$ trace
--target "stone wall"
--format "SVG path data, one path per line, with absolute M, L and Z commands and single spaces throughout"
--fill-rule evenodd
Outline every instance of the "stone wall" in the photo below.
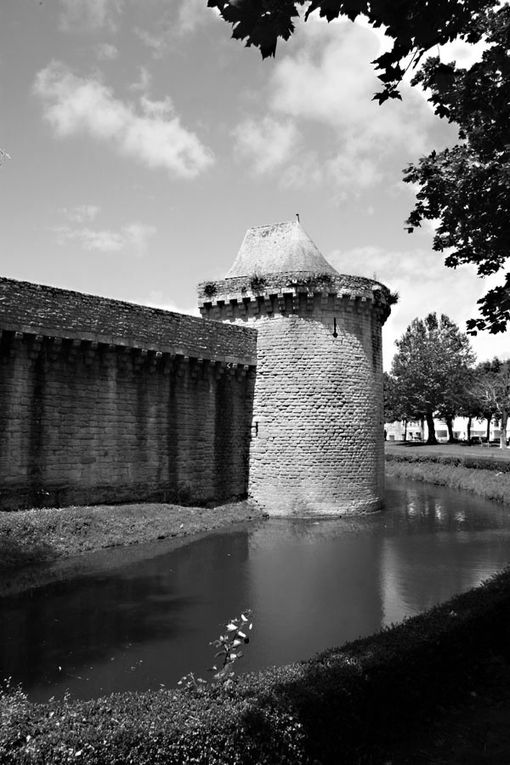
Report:
M 252 414 L 256 333 L 248 329 L 215 325 L 202 319 L 6 279 L 0 279 L 0 509 L 25 507 L 147 500 L 163 500 L 190 503 L 221 502 L 246 495 L 250 430 Z
M 234 279 L 216 283 L 214 299 L 201 292 L 202 314 L 211 319 L 239 324 L 247 323 L 257 328 L 257 369 L 250 458 L 249 495 L 271 514 L 290 515 L 339 514 L 373 510 L 381 506 L 384 489 L 384 462 L 381 325 L 389 312 L 386 288 L 376 282 L 358 277 L 332 277 L 326 287 L 309 283 L 316 292 L 310 291 L 305 283 L 289 274 L 268 275 L 258 295 L 245 281 Z

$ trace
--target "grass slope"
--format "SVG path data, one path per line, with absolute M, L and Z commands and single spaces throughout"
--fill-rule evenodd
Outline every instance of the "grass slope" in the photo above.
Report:
M 386 476 L 416 480 L 468 491 L 478 495 L 501 503 L 510 504 L 510 450 L 491 449 L 480 447 L 467 447 L 458 445 L 424 446 L 386 444 Z

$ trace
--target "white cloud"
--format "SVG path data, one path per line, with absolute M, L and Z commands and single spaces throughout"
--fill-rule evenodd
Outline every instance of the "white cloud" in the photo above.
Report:
M 188 34 L 196 30 L 200 26 L 206 23 L 211 17 L 211 11 L 203 0 L 181 0 L 180 7 L 178 13 L 178 30 L 179 34 Z
M 277 120 L 269 116 L 259 120 L 247 119 L 234 129 L 233 134 L 236 141 L 236 150 L 241 157 L 250 161 L 256 174 L 261 174 L 276 169 L 291 157 L 293 151 L 299 140 L 299 133 L 294 123 L 288 120 L 284 122 Z
M 115 252 L 121 250 L 123 245 L 123 240 L 120 233 L 108 230 L 97 230 L 86 227 L 74 228 L 68 225 L 62 225 L 51 228 L 57 237 L 57 243 L 64 246 L 70 242 L 77 242 L 84 249 L 88 251 Z
M 139 27 L 135 27 L 134 31 L 143 44 L 149 48 L 154 58 L 162 58 L 167 51 L 170 45 L 175 44 L 177 38 L 188 39 L 191 34 L 219 15 L 217 9 L 208 8 L 205 0 L 173 0 L 166 12 L 159 15 L 157 28 L 153 30 Z
M 483 53 L 488 47 L 487 43 L 483 40 L 475 44 L 470 44 L 461 40 L 457 40 L 440 46 L 439 53 L 441 60 L 446 63 L 455 61 L 458 67 L 469 68 L 475 63 L 480 61 Z
M 382 169 L 377 160 L 368 154 L 354 152 L 342 151 L 335 156 L 327 160 L 325 164 L 325 170 L 333 182 L 341 191 L 339 198 L 343 199 L 354 192 L 356 194 L 375 185 L 381 181 L 383 177 Z
M 159 32 L 153 33 L 145 29 L 139 27 L 135 27 L 134 32 L 141 41 L 151 52 L 154 58 L 161 58 L 164 54 L 168 45 L 168 33 L 164 32 Z
M 502 279 L 498 276 L 482 279 L 476 276 L 475 267 L 467 266 L 451 269 L 444 266 L 442 255 L 431 250 L 417 249 L 401 252 L 391 252 L 376 246 L 365 246 L 343 252 L 335 250 L 326 257 L 340 273 L 354 274 L 376 279 L 392 290 L 399 293 L 399 301 L 392 309 L 392 314 L 384 326 L 384 367 L 389 369 L 395 350 L 394 341 L 400 338 L 414 318 L 423 318 L 430 312 L 444 313 L 457 323 L 462 331 L 466 330 L 465 320 L 478 314 L 477 300 Z M 469 339 L 479 360 L 508 354 L 509 340 L 505 334 L 495 335 L 481 333 Z
M 324 164 L 320 158 L 318 152 L 314 150 L 303 150 L 294 154 L 292 160 L 282 170 L 280 178 L 280 183 L 284 188 L 299 189 L 308 188 L 306 189 L 317 188 L 325 181 L 325 169 Z
M 99 205 L 86 204 L 84 205 L 80 205 L 70 208 L 60 208 L 59 212 L 64 215 L 66 219 L 74 223 L 80 223 L 93 221 L 96 218 L 100 211 Z
M 171 116 L 174 110 L 172 100 L 168 97 L 161 100 L 154 100 L 149 98 L 145 95 L 140 96 L 140 104 L 144 115 L 150 118 L 163 119 Z
M 156 233 L 156 228 L 151 225 L 135 222 L 124 227 L 122 232 L 126 243 L 132 247 L 140 254 L 146 251 L 147 249 L 149 239 Z
M 96 79 L 88 79 L 76 76 L 64 65 L 55 61 L 36 75 L 34 91 L 44 101 L 44 115 L 59 137 L 66 137 L 78 134 L 88 135 L 98 140 L 110 142 L 119 153 L 126 155 L 151 168 L 166 168 L 174 177 L 193 178 L 212 164 L 213 160 L 212 152 L 202 144 L 196 134 L 183 127 L 179 117 L 173 114 L 170 100 L 155 102 L 142 98 L 140 114 L 132 103 L 126 103 L 114 97 L 112 90 Z
M 421 95 L 406 87 L 403 102 L 393 100 L 381 107 L 371 97 L 381 87 L 370 62 L 381 52 L 378 36 L 371 30 L 346 22 L 325 25 L 319 21 L 311 21 L 305 26 L 298 53 L 284 57 L 277 65 L 272 78 L 271 103 L 274 111 L 317 122 L 334 128 L 341 143 L 353 152 L 361 153 L 369 148 L 387 151 L 400 147 L 414 154 L 425 149 L 427 124 L 431 124 L 432 120 Z
M 97 58 L 102 61 L 113 60 L 118 57 L 119 52 L 116 46 L 110 43 L 99 43 L 95 48 Z
M 74 226 L 67 224 L 56 226 L 51 229 L 55 234 L 59 245 L 67 245 L 71 242 L 75 242 L 83 249 L 87 251 L 96 251 L 106 253 L 118 252 L 122 250 L 132 251 L 136 255 L 142 255 L 146 252 L 150 238 L 157 232 L 155 227 L 144 223 L 134 222 L 122 227 L 118 230 L 93 228 L 89 226 Z M 69 219 L 78 223 L 83 222 L 84 219 Z
M 124 4 L 124 0 L 60 0 L 61 11 L 59 22 L 60 28 L 64 31 L 71 31 L 94 30 L 106 28 L 112 31 L 116 30 L 118 17 L 122 11 Z
M 288 130 L 299 131 L 303 138 L 299 150 L 290 153 L 280 174 L 282 185 L 310 186 L 309 177 L 299 166 L 314 167 L 314 182 L 327 183 L 339 190 L 339 196 L 356 195 L 384 180 L 389 168 L 403 167 L 407 161 L 432 148 L 431 129 L 437 122 L 421 93 L 407 85 L 403 85 L 403 101 L 390 101 L 381 106 L 371 98 L 381 87 L 370 62 L 381 53 L 381 35 L 368 28 L 347 22 L 327 23 L 312 18 L 296 30 L 291 52 L 278 60 L 272 71 L 266 95 L 268 114 L 264 119 L 280 125 L 284 119 Z M 265 132 L 259 129 L 260 137 L 251 135 L 251 156 L 247 151 L 256 170 L 271 168 L 266 160 L 267 144 L 262 138 Z M 255 124 L 254 120 L 245 120 L 235 129 L 236 136 L 242 135 L 245 125 Z
M 145 93 L 149 91 L 151 84 L 152 80 L 152 76 L 148 69 L 144 66 L 138 66 L 138 79 L 129 86 L 132 91 L 139 91 Z

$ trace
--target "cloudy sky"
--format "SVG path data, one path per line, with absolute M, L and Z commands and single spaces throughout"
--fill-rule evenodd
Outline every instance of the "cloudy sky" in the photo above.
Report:
M 400 300 L 385 328 L 385 360 L 388 367 L 395 349 L 393 344 L 413 318 L 435 311 L 446 313 L 461 326 L 475 312 L 475 302 L 489 287 L 468 266 L 454 271 L 443 266 L 441 256 L 431 251 L 432 231 L 429 227 L 409 236 L 403 224 L 413 204 L 413 190 L 401 182 L 403 167 L 423 153 L 455 142 L 456 130 L 434 117 L 421 92 L 405 87 L 403 101 L 378 106 L 370 99 L 378 87 L 370 64 L 385 41 L 364 25 L 316 20 L 302 25 L 290 43 L 280 47 L 276 59 L 262 62 L 257 51 L 230 40 L 230 28 L 199 0 L 4 0 L 0 3 L 0 147 L 11 156 L 0 165 L 1 224 L 0 233 L 0 271 L 2 275 L 196 314 L 196 283 L 222 277 L 232 264 L 247 227 L 291 219 L 296 214 L 321 251 L 340 272 L 375 277 L 400 294 Z M 482 334 L 471 341 L 479 359 L 509 355 L 508 334 L 494 336 Z M 457 47 L 442 51 L 443 60 L 471 61 L 480 52 Z

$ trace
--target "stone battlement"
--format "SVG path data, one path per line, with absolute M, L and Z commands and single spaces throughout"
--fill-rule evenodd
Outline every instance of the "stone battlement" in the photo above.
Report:
M 322 309 L 330 311 L 338 307 L 347 310 L 368 308 L 377 311 L 379 319 L 382 325 L 390 313 L 392 299 L 388 288 L 376 281 L 362 277 L 349 275 L 334 275 L 327 273 L 315 273 L 306 271 L 234 277 L 212 282 L 203 282 L 198 287 L 199 306 L 203 317 L 219 321 L 251 318 L 264 313 L 268 315 L 277 313 L 286 314 L 309 312 Z

